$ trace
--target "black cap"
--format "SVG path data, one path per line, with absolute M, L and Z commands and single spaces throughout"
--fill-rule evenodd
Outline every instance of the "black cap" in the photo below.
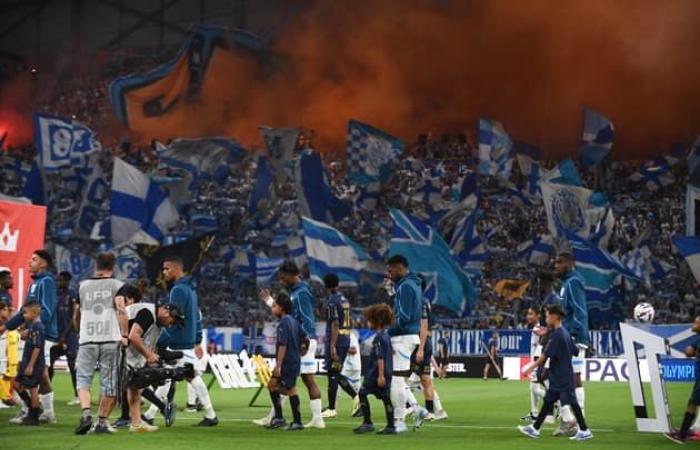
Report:
M 163 306 L 169 311 L 171 318 L 173 318 L 176 325 L 184 325 L 185 319 L 184 313 L 177 305 L 171 304 L 167 304 Z

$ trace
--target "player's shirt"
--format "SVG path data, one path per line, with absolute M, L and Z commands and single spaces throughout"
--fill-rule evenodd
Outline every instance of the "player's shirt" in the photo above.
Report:
M 33 281 L 29 288 L 26 298 L 25 303 L 35 300 L 39 302 L 41 306 L 41 314 L 40 319 L 44 328 L 45 338 L 51 340 L 56 340 L 58 337 L 56 318 L 56 300 L 57 290 L 54 276 L 49 272 L 43 272 L 32 276 Z
M 43 372 L 45 364 L 44 353 L 45 337 L 44 326 L 40 320 L 28 324 L 26 329 L 27 331 L 27 339 L 25 343 L 22 359 L 20 366 L 20 374 L 22 374 L 29 363 L 34 349 L 38 349 L 40 350 L 33 369 L 32 377 L 39 377 Z
M 384 377 L 386 381 L 386 387 L 388 387 L 393 373 L 392 352 L 391 340 L 386 330 L 383 330 L 375 336 L 372 346 L 372 350 L 367 365 L 364 380 L 365 386 L 377 386 L 378 370 L 378 361 L 383 359 L 384 365 Z
M 6 290 L 2 288 L 0 288 L 0 301 L 4 302 L 8 307 L 11 307 L 13 303 L 12 302 L 12 296 L 9 291 Z
M 75 333 L 75 330 L 71 330 L 70 327 L 73 315 L 74 306 L 79 304 L 78 294 L 72 288 L 67 290 L 58 292 L 57 301 L 57 325 L 59 338 L 65 338 L 70 334 Z
M 573 270 L 564 277 L 560 293 L 561 301 L 561 305 L 565 314 L 561 325 L 566 329 L 577 344 L 590 345 L 590 339 L 588 325 L 588 315 L 586 297 L 583 280 L 576 270 Z
M 431 309 L 431 305 L 429 301 L 424 297 L 422 301 L 421 312 L 421 320 L 427 320 L 427 335 L 425 343 L 425 351 L 432 350 L 432 338 L 431 340 L 433 324 Z M 430 364 L 430 361 L 425 361 L 429 364 Z
M 279 322 L 277 328 L 277 340 L 276 351 L 281 346 L 286 346 L 286 350 L 285 355 L 280 367 L 281 373 L 288 375 L 291 374 L 299 374 L 301 363 L 301 343 L 306 335 L 299 322 L 290 315 L 285 315 Z M 278 360 L 277 364 L 281 364 Z
M 448 351 L 448 345 L 446 340 L 443 336 L 438 342 L 438 356 L 441 358 L 446 358 L 449 356 Z
M 183 326 L 173 327 L 163 330 L 159 339 L 159 345 L 167 346 L 174 350 L 190 350 L 195 348 L 200 343 L 201 333 L 198 334 L 198 327 L 201 319 L 199 307 L 199 301 L 198 296 L 194 282 L 191 276 L 184 276 L 175 282 L 170 292 L 168 299 L 168 303 L 175 305 L 183 312 L 185 318 Z
M 338 335 L 336 343 L 336 348 L 348 347 L 350 343 L 351 326 L 350 305 L 347 299 L 340 293 L 332 293 L 327 300 L 325 311 L 326 317 L 326 346 L 330 348 L 332 324 L 336 320 L 338 324 Z
M 79 341 L 80 345 L 87 344 L 111 342 L 118 342 L 121 338 L 121 332 L 114 300 L 124 283 L 114 278 L 107 277 L 103 278 L 93 278 L 82 281 L 79 288 L 80 310 L 81 315 Z
M 548 343 L 544 354 L 549 360 L 549 388 L 553 390 L 575 390 L 573 366 L 571 360 L 578 352 L 567 330 L 562 326 L 550 333 Z
M 301 281 L 292 286 L 289 294 L 293 304 L 293 317 L 298 320 L 309 339 L 317 339 L 314 314 L 315 300 L 310 288 L 306 282 Z
M 492 335 L 487 344 L 487 347 L 491 353 L 494 357 L 497 355 L 498 351 L 498 338 L 494 335 Z

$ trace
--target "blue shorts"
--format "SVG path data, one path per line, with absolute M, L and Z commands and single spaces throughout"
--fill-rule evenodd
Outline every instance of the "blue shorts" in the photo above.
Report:
M 418 348 L 411 354 L 411 372 L 415 373 L 420 376 L 425 375 L 431 375 L 431 361 L 433 352 L 432 345 L 432 341 L 430 336 L 428 336 L 425 342 L 424 347 L 424 354 L 422 363 L 418 364 L 415 359 Z
M 44 369 L 44 365 L 38 366 L 40 365 L 35 366 L 33 373 L 29 376 L 24 375 L 25 364 L 21 364 L 19 370 L 16 380 L 20 385 L 28 388 L 32 388 L 37 387 L 40 383 Z
M 559 390 L 549 389 L 546 392 L 544 399 L 545 402 L 553 402 L 560 401 L 561 405 L 570 405 L 577 404 L 577 401 L 574 389 Z
M 330 353 L 330 346 L 327 346 L 326 349 L 325 362 L 325 366 L 327 371 L 329 375 L 333 374 L 337 374 L 342 371 L 344 362 L 347 356 L 349 348 L 348 346 L 336 347 L 336 352 L 338 357 L 338 361 L 332 361 Z
M 288 389 L 296 386 L 296 381 L 300 373 L 300 367 L 295 367 L 289 368 L 282 366 L 280 373 L 281 373 L 280 380 L 280 387 Z

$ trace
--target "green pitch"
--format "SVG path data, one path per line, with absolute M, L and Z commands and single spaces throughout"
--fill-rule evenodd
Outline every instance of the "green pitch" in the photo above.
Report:
M 397 436 L 353 435 L 352 430 L 359 422 L 349 416 L 350 400 L 344 397 L 339 404 L 340 418 L 326 421 L 327 429 L 291 433 L 280 430 L 267 430 L 253 425 L 250 420 L 265 415 L 267 407 L 246 407 L 254 390 L 222 390 L 215 385 L 211 391 L 214 405 L 221 423 L 218 427 L 203 429 L 191 426 L 201 419 L 200 415 L 178 411 L 176 425 L 150 434 L 133 434 L 123 430 L 112 436 L 95 435 L 77 436 L 72 433 L 79 419 L 79 408 L 65 406 L 71 397 L 68 374 L 60 372 L 55 381 L 58 424 L 27 428 L 7 424 L 17 409 L 0 409 L 0 449 L 36 449 L 59 450 L 65 449 L 134 450 L 159 448 L 168 450 L 241 449 L 338 449 L 422 449 L 445 450 L 470 448 L 485 449 L 543 448 L 634 449 L 656 449 L 675 445 L 658 434 L 639 433 L 635 431 L 629 388 L 625 383 L 587 383 L 586 388 L 586 416 L 595 436 L 592 441 L 571 443 L 568 439 L 551 437 L 552 425 L 545 425 L 542 438 L 536 441 L 521 435 L 516 429 L 520 418 L 530 408 L 527 383 L 455 379 L 437 380 L 436 385 L 449 416 L 449 420 L 426 424 L 420 431 Z M 668 384 L 670 402 L 675 424 L 680 421 L 691 384 Z M 372 405 L 375 425 L 384 425 L 383 409 L 376 400 Z M 308 401 L 302 397 L 302 416 L 305 421 L 309 419 Z M 177 396 L 177 405 L 185 405 L 183 384 Z M 267 405 L 269 397 L 263 392 L 257 403 Z M 290 418 L 289 406 L 285 403 L 285 415 Z M 318 378 L 324 387 L 326 379 Z M 156 423 L 162 425 L 160 417 Z

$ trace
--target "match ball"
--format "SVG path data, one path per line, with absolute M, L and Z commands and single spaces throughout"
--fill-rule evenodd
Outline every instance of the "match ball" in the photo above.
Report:
M 638 303 L 634 308 L 633 315 L 634 319 L 638 322 L 645 323 L 649 323 L 653 321 L 655 314 L 654 308 L 651 304 L 647 303 Z

